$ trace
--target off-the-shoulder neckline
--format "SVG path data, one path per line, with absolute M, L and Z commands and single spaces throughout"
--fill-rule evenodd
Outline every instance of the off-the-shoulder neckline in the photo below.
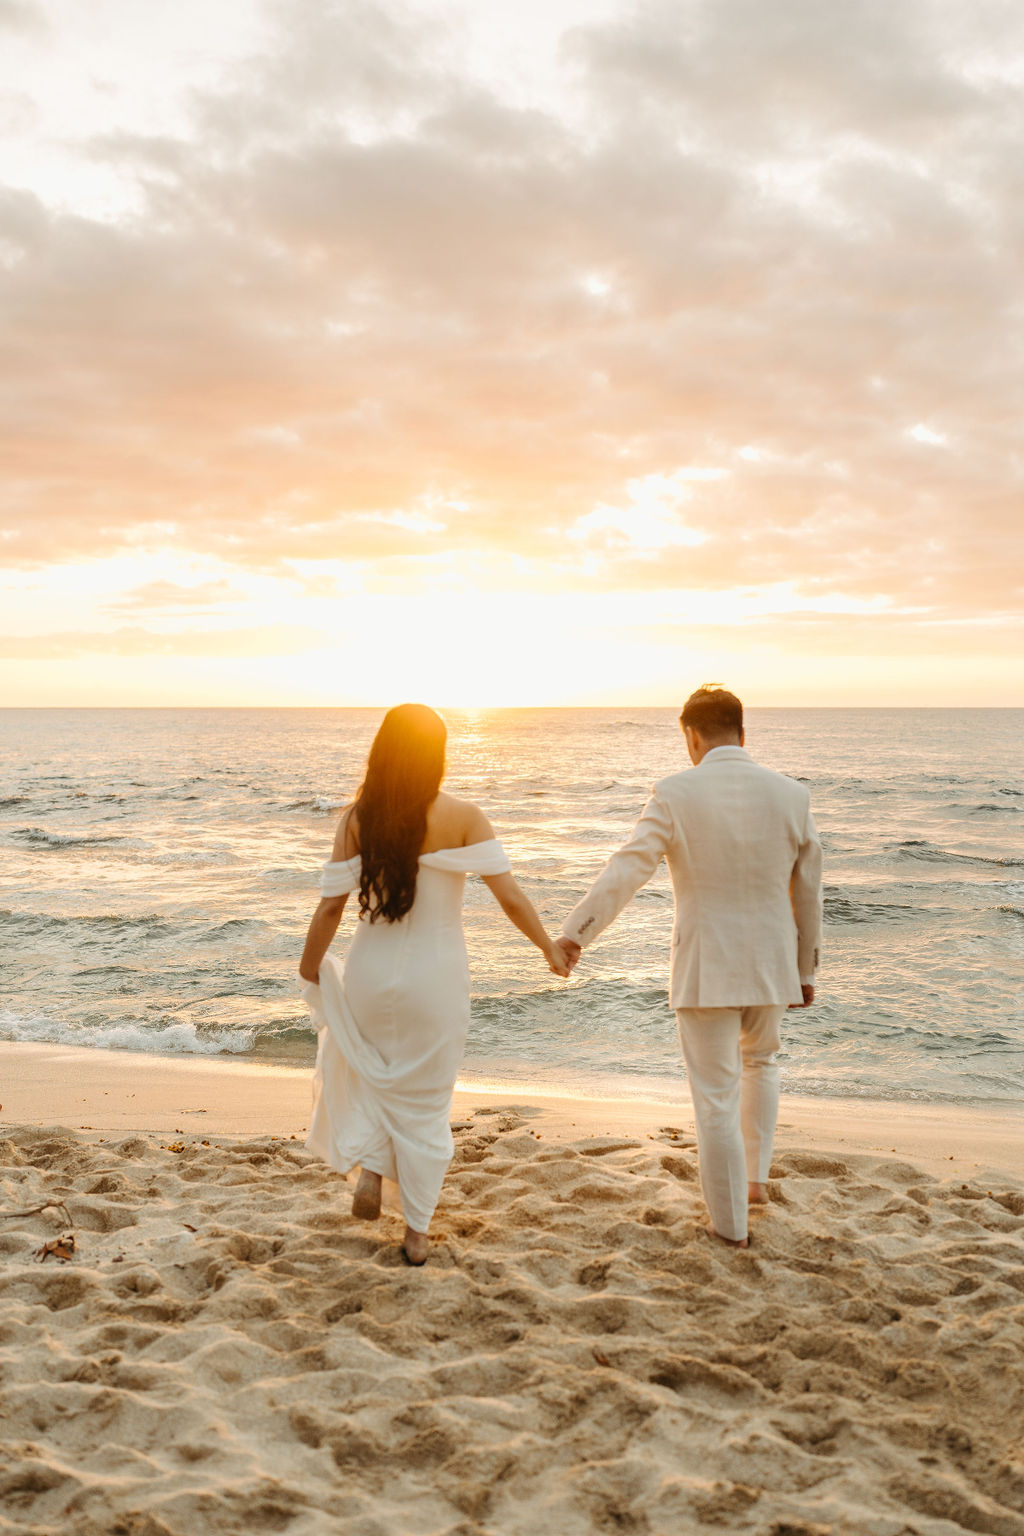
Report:
M 434 850 L 418 856 L 418 863 L 427 858 L 435 857 L 441 854 L 450 854 L 467 853 L 473 850 L 499 843 L 499 839 L 493 838 L 471 844 Z M 327 861 L 326 867 L 353 863 L 361 859 L 361 854 L 357 854 L 348 859 L 339 861 Z

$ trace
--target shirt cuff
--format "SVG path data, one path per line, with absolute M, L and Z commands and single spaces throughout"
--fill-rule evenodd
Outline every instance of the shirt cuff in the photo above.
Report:
M 570 931 L 569 919 L 563 925 L 561 935 L 577 945 L 582 949 L 587 947 L 594 937 L 595 917 L 592 913 L 581 922 L 577 920 L 573 925 L 575 931 Z

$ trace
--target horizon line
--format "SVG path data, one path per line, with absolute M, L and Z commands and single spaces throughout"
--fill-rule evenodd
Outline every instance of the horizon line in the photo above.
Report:
M 0 704 L 0 712 L 104 711 L 129 710 L 140 712 L 277 710 L 282 711 L 357 711 L 373 712 L 391 709 L 395 704 L 276 704 Z M 983 712 L 1024 710 L 1024 703 L 992 705 L 960 704 L 758 704 L 743 705 L 746 711 L 773 709 L 786 710 L 818 710 L 888 712 L 928 711 Z M 560 711 L 567 712 L 628 710 L 650 712 L 682 709 L 678 702 L 662 704 L 644 704 L 630 703 L 566 705 L 544 704 L 489 705 L 475 704 L 440 704 L 428 706 L 439 711 L 478 713 Z

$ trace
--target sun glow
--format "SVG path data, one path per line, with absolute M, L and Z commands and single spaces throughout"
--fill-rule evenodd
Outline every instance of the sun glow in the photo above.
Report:
M 8 611 L 23 629 L 17 648 L 19 686 L 6 693 L 10 704 L 216 704 L 381 705 L 411 696 L 458 709 L 623 702 L 673 704 L 705 677 L 721 677 L 762 702 L 833 702 L 838 679 L 868 701 L 885 680 L 921 692 L 921 669 L 916 655 L 894 662 L 886 638 L 906 617 L 879 598 L 801 590 L 794 582 L 716 589 L 673 587 L 614 592 L 581 581 L 577 545 L 613 536 L 638 557 L 656 559 L 659 548 L 676 548 L 677 524 L 654 506 L 631 528 L 602 515 L 583 527 L 556 564 L 507 563 L 452 552 L 425 557 L 425 567 L 388 582 L 384 567 L 331 560 L 293 561 L 288 575 L 269 575 L 158 550 L 48 572 L 47 592 L 60 594 L 61 629 L 54 630 L 52 610 L 40 606 L 41 579 L 29 572 L 8 583 Z M 969 675 L 972 649 L 992 644 L 991 624 L 965 641 L 961 630 L 947 676 Z M 856 650 L 837 650 L 834 622 L 860 623 Z

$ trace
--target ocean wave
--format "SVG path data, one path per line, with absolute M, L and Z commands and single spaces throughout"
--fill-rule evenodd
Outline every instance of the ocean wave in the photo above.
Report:
M 935 1086 L 922 1087 L 882 1080 L 853 1081 L 838 1074 L 834 1076 L 811 1072 L 806 1075 L 790 1061 L 786 1064 L 786 1086 L 788 1092 L 815 1098 L 873 1101 L 891 1103 L 913 1103 L 958 1106 L 990 1106 L 998 1108 L 1021 1103 L 1020 1085 L 1010 1083 L 997 1092 L 990 1091 L 996 1079 L 982 1079 L 989 1091 L 985 1093 L 959 1091 Z
M 619 1028 L 623 1019 L 635 1023 L 654 1014 L 660 1021 L 671 1016 L 666 985 L 651 986 L 615 978 L 587 978 L 568 988 L 554 981 L 542 980 L 525 991 L 474 992 L 472 996 L 473 1031 L 482 1023 L 497 1023 L 502 1031 L 510 1020 L 524 1021 L 546 1031 L 552 1014 L 561 1019 L 571 1016 L 575 1023 L 590 1029 L 598 1027 L 599 1020 Z
M 239 857 L 222 847 L 215 850 L 187 849 L 179 848 L 174 851 L 151 855 L 149 862 L 162 865 L 195 865 L 199 866 L 220 865 L 236 865 L 240 862 Z
M 624 787 L 618 779 L 608 777 L 598 779 L 586 780 L 580 779 L 573 783 L 559 784 L 559 791 L 566 802 L 582 799 L 589 799 L 596 794 L 603 795 L 615 789 Z M 506 786 L 502 785 L 500 790 L 505 792 Z M 517 788 L 517 792 L 522 793 L 521 789 Z
M 283 885 L 310 887 L 315 885 L 319 878 L 320 866 L 323 862 L 322 853 L 315 862 L 304 863 L 293 866 L 276 866 L 254 871 L 254 878 L 268 882 L 279 882 Z
M 325 814 L 340 808 L 348 802 L 343 799 L 334 799 L 321 795 L 316 795 L 301 798 L 288 804 L 285 809 L 289 811 L 310 811 Z
M 138 968 L 134 966 L 112 964 L 108 965 L 78 968 L 74 973 L 76 978 L 95 977 L 127 974 L 137 976 L 141 974 Z
M 256 1030 L 248 1028 L 198 1030 L 191 1023 L 181 1023 L 155 1028 L 132 1023 L 91 1026 L 68 1023 L 42 1015 L 26 1018 L 5 1010 L 0 1012 L 0 1039 L 20 1043 L 42 1043 L 163 1055 L 236 1055 L 250 1053 L 253 1048 Z
M 265 920 L 257 918 L 232 918 L 212 926 L 203 933 L 196 936 L 194 943 L 219 943 L 228 939 L 238 938 L 245 934 L 253 934 L 266 932 L 270 926 Z
M 11 796 L 0 797 L 0 809 L 6 808 L 29 803 L 29 797 L 22 795 L 9 795 Z
M 995 910 L 1000 913 L 1013 916 L 1024 919 L 1024 908 L 1008 904 L 998 906 Z
M 272 1021 L 257 1028 L 253 1048 L 254 1056 L 261 1059 L 293 1064 L 312 1065 L 316 1044 L 315 1028 L 307 1017 L 304 1021 L 291 1018 L 281 1021 Z
M 933 863 L 967 864 L 977 866 L 1014 867 L 1024 867 L 1024 859 L 1008 857 L 993 857 L 977 854 L 961 854 L 937 848 L 925 840 L 908 840 L 895 845 L 886 845 L 890 848 L 895 848 L 898 857 L 913 859 Z
M 835 923 L 876 923 L 880 922 L 897 923 L 912 921 L 924 916 L 924 910 L 912 904 L 860 901 L 843 896 L 826 894 L 823 903 L 825 921 Z M 934 909 L 929 909 L 928 916 L 934 916 Z
M 49 832 L 41 828 L 31 827 L 15 829 L 8 835 L 20 842 L 35 846 L 63 849 L 117 844 L 126 848 L 145 849 L 152 845 L 143 839 L 114 834 L 94 836 L 57 833 Z
M 522 874 L 534 875 L 539 876 L 564 871 L 567 867 L 568 861 L 564 856 L 539 854 L 532 857 L 524 854 L 516 857 L 516 869 Z
M 80 915 L 71 914 L 60 916 L 31 912 L 15 912 L 10 909 L 2 909 L 0 913 L 0 923 L 22 926 L 30 935 L 50 930 L 73 932 L 81 928 L 113 933 L 140 930 L 150 933 L 157 929 L 170 930 L 178 926 L 156 914 L 139 914 L 130 916 L 118 914 Z

